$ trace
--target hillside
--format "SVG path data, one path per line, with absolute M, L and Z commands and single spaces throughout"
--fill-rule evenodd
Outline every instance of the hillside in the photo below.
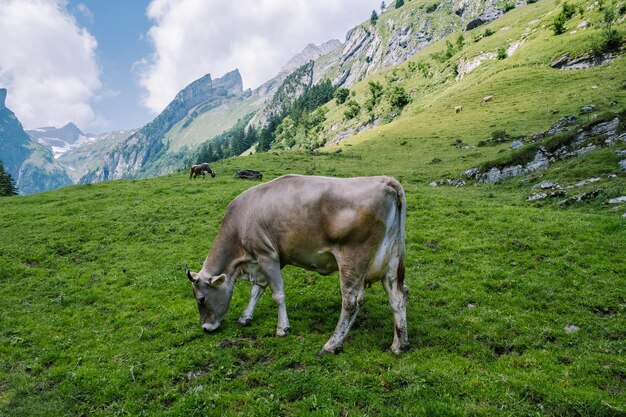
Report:
M 186 172 L 152 179 L 114 181 L 68 188 L 32 196 L 0 198 L 0 281 L 0 335 L 9 342 L 0 347 L 1 414 L 8 415 L 108 415 L 122 412 L 168 415 L 189 414 L 201 407 L 224 415 L 338 413 L 413 415 L 513 415 L 543 413 L 550 415 L 616 415 L 625 410 L 622 344 L 625 276 L 626 224 L 620 214 L 605 206 L 608 195 L 563 209 L 524 202 L 530 189 L 542 179 L 532 175 L 500 184 L 481 184 L 475 187 L 429 187 L 426 182 L 463 169 L 460 157 L 489 161 L 509 144 L 467 152 L 439 140 L 439 145 L 390 130 L 391 140 L 370 141 L 347 148 L 343 153 L 314 156 L 305 152 L 277 152 L 217 162 L 218 178 L 190 181 Z M 204 336 L 198 323 L 198 312 L 182 268 L 187 261 L 194 268 L 204 259 L 229 201 L 254 183 L 231 178 L 238 168 L 260 169 L 268 181 L 280 174 L 299 173 L 342 176 L 388 174 L 401 179 L 407 193 L 407 279 L 411 290 L 407 318 L 413 350 L 397 358 L 387 350 L 392 337 L 391 316 L 382 288 L 376 285 L 366 292 L 366 303 L 346 341 L 344 352 L 336 356 L 315 356 L 334 327 L 340 304 L 337 276 L 322 277 L 293 267 L 284 270 L 292 336 L 275 338 L 276 310 L 269 295 L 262 298 L 251 327 L 233 325 L 247 301 L 248 283 L 238 282 L 229 314 L 219 333 Z M 611 193 L 626 195 L 626 175 L 616 168 Z M 576 162 L 576 171 L 587 172 L 597 161 L 586 159 Z M 561 175 L 572 161 L 565 161 L 544 175 Z M 431 163 L 438 156 L 446 163 Z
M 568 23 L 568 28 L 576 28 L 584 23 L 586 27 L 555 36 L 551 25 L 561 6 L 552 2 L 540 2 L 517 8 L 489 24 L 466 32 L 456 32 L 440 42 L 433 43 L 407 62 L 391 70 L 358 83 L 351 88 L 351 100 L 359 110 L 358 114 L 350 119 L 346 115 L 350 102 L 338 106 L 334 101 L 326 105 L 328 110 L 319 141 L 333 144 L 352 137 L 347 143 L 355 143 L 386 134 L 385 123 L 395 119 L 409 131 L 419 126 L 421 136 L 428 137 L 444 136 L 451 141 L 462 140 L 473 146 L 479 142 L 468 142 L 468 127 L 481 130 L 471 132 L 487 140 L 495 130 L 505 130 L 513 137 L 529 135 L 548 128 L 557 120 L 567 115 L 579 115 L 582 107 L 593 105 L 596 114 L 608 111 L 618 111 L 626 106 L 623 70 L 625 64 L 623 55 L 602 65 L 579 69 L 556 69 L 549 65 L 566 53 L 571 59 L 589 54 L 594 44 L 602 35 L 600 24 L 593 25 L 588 22 L 599 22 L 602 14 L 592 8 L 574 16 Z M 406 93 L 411 102 L 402 109 L 392 106 L 388 96 L 393 87 Z M 368 112 L 367 107 L 371 96 L 369 82 L 378 83 L 384 91 L 382 99 Z M 471 121 L 487 117 L 492 121 L 477 126 Z M 481 99 L 486 96 L 494 96 L 491 102 L 482 105 Z M 379 125 L 381 129 L 353 136 Z M 464 106 L 458 115 L 454 110 L 456 106 Z M 500 59 L 496 58 L 500 49 L 503 54 Z
M 502 0 L 469 0 L 460 4 L 450 1 L 433 4 L 422 1 L 407 2 L 402 8 L 389 7 L 381 16 L 377 25 L 371 25 L 366 22 L 348 31 L 344 44 L 334 39 L 319 45 L 310 44 L 287 62 L 279 74 L 255 90 L 245 92 L 235 89 L 217 99 L 212 88 L 210 75 L 200 78 L 181 91 L 171 104 L 154 120 L 107 155 L 101 169 L 89 173 L 81 182 L 108 180 L 125 177 L 143 177 L 169 173 L 185 167 L 186 161 L 192 158 L 198 147 L 234 127 L 238 121 L 250 114 L 254 114 L 250 124 L 256 128 L 264 128 L 277 113 L 299 97 L 307 89 L 299 87 L 277 100 L 274 93 L 289 90 L 289 76 L 313 61 L 313 66 L 308 71 L 307 87 L 329 78 L 336 86 L 349 86 L 365 78 L 406 61 L 427 45 L 457 30 L 481 25 L 497 18 L 516 6 Z M 242 84 L 238 70 L 214 82 Z M 191 86 L 205 86 L 195 89 Z

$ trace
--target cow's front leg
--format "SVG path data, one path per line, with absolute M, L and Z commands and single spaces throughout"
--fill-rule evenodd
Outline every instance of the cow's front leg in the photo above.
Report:
M 272 293 L 272 297 L 278 309 L 278 321 L 276 333 L 277 336 L 283 336 L 287 334 L 290 328 L 286 310 L 284 286 L 282 275 L 278 261 L 270 259 L 264 260 L 259 259 L 259 265 L 266 278 Z
M 253 284 L 250 291 L 250 297 L 249 302 L 247 306 L 239 318 L 238 323 L 242 325 L 248 325 L 252 319 L 255 308 L 260 298 L 264 292 L 266 288 L 254 283 Z

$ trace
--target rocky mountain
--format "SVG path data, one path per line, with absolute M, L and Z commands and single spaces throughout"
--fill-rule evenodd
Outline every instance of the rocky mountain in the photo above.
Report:
M 97 139 L 95 135 L 87 135 L 80 130 L 74 123 L 71 122 L 60 128 L 52 127 L 44 127 L 31 130 L 26 130 L 26 133 L 33 139 L 52 150 L 56 159 L 70 150 L 77 148 L 87 143 Z
M 107 154 L 101 167 L 90 171 L 82 181 L 99 181 L 127 177 L 138 177 L 170 173 L 184 167 L 185 157 L 194 149 L 232 127 L 245 116 L 253 114 L 249 126 L 260 127 L 311 86 L 326 78 L 338 86 L 350 86 L 362 79 L 406 61 L 426 46 L 457 30 L 475 27 L 495 19 L 515 6 L 508 0 L 445 0 L 437 3 L 407 2 L 402 8 L 388 7 L 374 25 L 368 21 L 348 31 L 344 44 L 337 40 L 331 40 L 320 45 L 310 44 L 286 63 L 278 75 L 253 91 L 243 91 L 241 77 L 237 69 L 214 81 L 208 74 L 185 87 L 159 116 L 129 137 Z
M 132 130 L 124 130 L 105 133 L 98 135 L 90 135 L 86 137 L 87 141 L 75 143 L 76 146 L 71 146 L 68 150 L 57 157 L 58 162 L 64 167 L 72 180 L 77 183 L 90 172 L 95 171 L 103 166 L 104 160 L 107 154 L 131 135 L 137 131 L 137 129 Z M 92 181 L 82 181 L 87 183 Z
M 311 61 L 315 61 L 322 56 L 326 55 L 336 50 L 342 46 L 342 44 L 339 40 L 333 39 L 318 46 L 312 43 L 308 44 L 303 51 L 293 57 L 285 64 L 281 70 L 281 73 L 285 74 L 289 74 Z
M 22 194 L 27 194 L 54 189 L 72 184 L 72 181 L 66 173 L 64 169 L 54 158 L 52 151 L 46 147 L 31 139 L 24 130 L 14 113 L 5 106 L 5 101 L 7 93 L 7 89 L 0 89 L 0 156 L 6 169 L 16 181 L 18 191 Z
M 98 181 L 140 176 L 148 170 L 150 165 L 158 165 L 155 169 L 159 173 L 172 172 L 175 168 L 174 164 L 165 167 L 161 170 L 160 158 L 170 154 L 171 140 L 166 140 L 166 135 L 175 125 L 182 122 L 188 126 L 200 115 L 221 106 L 227 102 L 237 98 L 245 97 L 250 92 L 244 92 L 242 80 L 238 70 L 235 70 L 214 81 L 208 74 L 190 84 L 178 93 L 172 102 L 151 122 L 127 138 L 112 151 L 106 155 L 103 166 L 89 173 L 86 180 Z
M 521 1 L 515 4 L 505 0 L 445 0 L 431 3 L 421 2 L 409 2 L 400 8 L 390 7 L 380 16 L 375 25 L 368 21 L 350 30 L 342 47 L 334 50 L 316 60 L 315 82 L 325 77 L 331 79 L 334 85 L 346 87 L 374 74 L 402 63 L 433 42 L 441 39 L 458 29 L 469 30 L 494 20 L 515 7 L 526 3 Z

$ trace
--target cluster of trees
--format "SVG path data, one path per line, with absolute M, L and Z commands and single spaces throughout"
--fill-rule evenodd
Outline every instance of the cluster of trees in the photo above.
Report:
M 265 127 L 258 130 L 252 127 L 248 127 L 252 114 L 240 119 L 234 127 L 206 142 L 195 152 L 187 162 L 191 163 L 212 162 L 241 154 L 257 143 L 256 151 L 261 152 L 268 151 L 271 147 L 282 148 L 290 148 L 297 145 L 309 149 L 313 149 L 322 145 L 318 139 L 320 130 L 326 118 L 327 109 L 323 105 L 333 99 L 336 89 L 329 80 L 325 80 L 307 89 L 292 105 L 288 106 L 279 114 L 271 118 Z
M 385 88 L 379 81 L 369 81 L 368 86 L 369 92 L 368 97 L 363 106 L 373 120 L 378 107 L 384 98 L 389 103 L 389 118 L 392 119 L 398 115 L 401 111 L 410 101 L 410 97 L 403 86 L 399 84 L 392 83 Z M 337 104 L 346 104 L 346 108 L 344 111 L 344 118 L 347 120 L 353 119 L 359 115 L 361 111 L 361 106 L 356 100 L 352 99 L 346 100 L 349 95 L 349 90 L 345 89 L 341 89 L 336 91 L 344 90 L 348 93 L 342 92 L 341 96 L 342 100 L 337 99 Z
M 258 134 L 260 140 L 256 150 L 261 152 L 269 150 L 273 146 L 279 148 L 290 148 L 297 145 L 309 149 L 313 149 L 322 145 L 319 140 L 319 133 L 326 118 L 327 109 L 322 106 L 333 99 L 337 89 L 326 79 L 321 82 L 309 88 L 297 99 L 280 114 L 273 117 L 266 126 Z
M 257 133 L 255 129 L 245 129 L 251 119 L 252 113 L 239 120 L 234 127 L 204 143 L 192 157 L 189 163 L 194 163 L 213 162 L 230 157 L 239 155 L 247 150 L 259 140 Z
M 18 191 L 14 180 L 10 174 L 6 172 L 2 161 L 0 161 L 0 196 L 6 196 L 17 195 Z

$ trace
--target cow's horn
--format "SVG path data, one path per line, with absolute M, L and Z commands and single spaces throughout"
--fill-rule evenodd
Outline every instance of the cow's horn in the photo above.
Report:
M 185 267 L 185 271 L 188 278 L 192 283 L 196 283 L 197 282 L 197 278 L 194 278 L 191 273 L 191 272 L 188 267 L 188 265 L 186 262 Z

